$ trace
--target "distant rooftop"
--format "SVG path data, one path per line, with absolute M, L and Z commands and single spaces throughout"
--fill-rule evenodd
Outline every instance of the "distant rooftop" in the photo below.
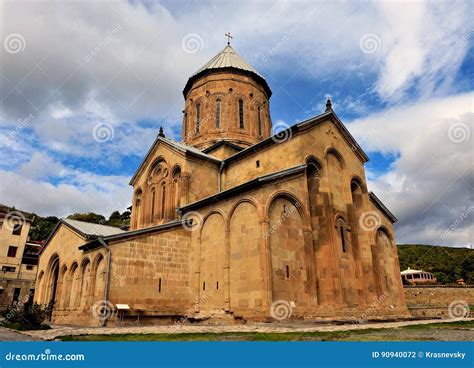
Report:
M 420 273 L 427 272 L 427 271 L 411 269 L 409 266 L 406 270 L 402 271 L 401 270 L 401 275 L 414 274 Z

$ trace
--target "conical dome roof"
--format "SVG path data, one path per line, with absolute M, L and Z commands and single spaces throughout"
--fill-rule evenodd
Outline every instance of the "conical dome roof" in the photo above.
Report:
M 223 50 L 216 55 L 208 62 L 190 77 L 183 91 L 185 96 L 194 81 L 207 73 L 229 68 L 247 72 L 254 76 L 264 87 L 269 97 L 271 96 L 271 91 L 263 76 L 257 72 L 258 71 L 249 64 L 234 50 L 229 43 Z
M 259 76 L 263 78 L 259 73 L 238 54 L 235 51 L 230 45 L 227 45 L 222 51 L 215 56 L 195 73 L 192 75 L 194 76 L 206 70 L 225 68 L 230 67 L 254 73 Z

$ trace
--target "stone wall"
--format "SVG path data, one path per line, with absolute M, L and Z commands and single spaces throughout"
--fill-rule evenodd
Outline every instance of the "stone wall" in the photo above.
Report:
M 54 311 L 52 315 L 52 322 L 62 324 L 80 324 L 85 325 L 98 324 L 98 320 L 93 318 L 90 307 L 97 301 L 103 299 L 106 260 L 104 251 L 100 249 L 85 253 L 78 248 L 86 242 L 83 237 L 62 223 L 47 246 L 40 255 L 38 268 L 39 272 L 36 282 L 35 302 L 44 305 L 50 304 L 53 298 L 55 279 L 55 273 L 57 273 L 57 287 L 55 293 Z
M 408 287 L 404 287 L 405 298 L 409 310 L 414 317 L 449 317 L 448 308 L 451 303 L 461 302 L 466 301 L 471 307 L 474 306 L 474 285 L 467 286 L 437 286 L 426 287 L 422 286 Z
M 223 72 L 209 74 L 198 79 L 193 85 L 186 97 L 182 133 L 183 142 L 201 149 L 207 148 L 215 142 L 221 139 L 225 139 L 243 147 L 249 146 L 256 143 L 263 138 L 270 136 L 271 130 L 271 124 L 268 97 L 263 87 L 248 75 L 234 73 Z M 244 126 L 240 127 L 239 100 L 243 101 L 243 118 Z M 220 101 L 220 123 L 216 124 L 217 102 Z M 196 129 L 197 115 L 197 109 L 199 109 L 200 125 L 198 130 Z M 260 118 L 257 116 L 260 110 Z
M 190 247 L 189 242 L 189 233 L 181 227 L 169 230 L 169 231 L 126 240 L 110 245 L 112 254 L 111 258 L 110 281 L 108 299 L 114 304 L 128 304 L 132 310 L 140 310 L 143 315 L 153 316 L 185 314 L 187 309 L 193 305 L 190 299 L 189 284 L 190 265 L 189 260 Z
M 161 224 L 177 217 L 176 208 L 212 195 L 217 191 L 218 183 L 218 163 L 189 157 L 160 141 L 152 150 L 133 184 L 134 190 L 131 223 L 131 230 L 157 225 Z
M 371 243 L 377 241 L 376 228 L 359 231 L 357 222 L 352 225 L 357 231 L 347 235 L 347 248 L 344 253 L 340 248 L 341 240 L 333 236 L 334 229 L 328 195 L 314 211 L 315 218 L 322 216 L 321 221 L 312 222 L 307 200 L 308 196 L 307 174 L 301 172 L 200 209 L 202 219 L 202 230 L 196 229 L 192 234 L 193 261 L 191 291 L 195 300 L 203 300 L 199 305 L 201 313 L 211 309 L 222 308 L 248 320 L 269 318 L 272 301 L 286 301 L 292 304 L 292 316 L 296 318 L 345 318 L 350 319 L 404 317 L 409 315 L 405 306 L 399 274 L 393 274 L 393 265 L 399 265 L 394 244 L 380 243 L 384 250 L 375 255 L 371 253 Z M 373 257 L 389 268 L 384 274 L 373 274 Z M 220 247 L 209 246 L 212 237 L 225 245 L 225 256 Z M 374 278 L 387 280 L 378 291 L 374 285 Z M 369 205 L 365 191 L 363 210 L 378 211 Z M 390 223 L 380 214 L 380 221 L 387 228 L 392 229 Z M 326 190 L 325 175 L 323 170 L 320 189 Z M 350 239 L 358 239 L 356 249 Z M 362 270 L 367 268 L 368 272 L 362 278 Z M 370 307 L 370 317 L 365 311 Z M 358 237 L 366 232 L 367 237 Z M 225 298 L 220 298 L 222 290 Z

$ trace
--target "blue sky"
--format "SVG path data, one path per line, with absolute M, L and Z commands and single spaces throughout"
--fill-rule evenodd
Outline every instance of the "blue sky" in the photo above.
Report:
M 473 185 L 473 38 L 472 5 L 468 1 L 408 2 L 340 2 L 240 1 L 238 9 L 231 1 L 97 2 L 74 2 L 65 4 L 43 1 L 25 4 L 4 1 L 0 33 L 3 47 L 0 51 L 0 155 L 0 202 L 44 215 L 63 216 L 73 212 L 95 211 L 106 214 L 129 206 L 132 190 L 127 184 L 162 124 L 167 135 L 179 139 L 184 102 L 182 91 L 188 77 L 225 46 L 225 33 L 231 31 L 234 36 L 232 47 L 266 78 L 272 90 L 271 111 L 274 124 L 292 124 L 323 112 L 326 97 L 331 97 L 336 112 L 371 158 L 366 167 L 369 186 L 400 219 L 397 229 L 398 241 L 467 246 L 472 242 Z

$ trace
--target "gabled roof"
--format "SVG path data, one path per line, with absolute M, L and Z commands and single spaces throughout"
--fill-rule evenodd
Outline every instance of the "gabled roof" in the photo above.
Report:
M 232 162 L 253 154 L 264 148 L 277 144 L 282 144 L 278 138 L 280 136 L 292 137 L 308 128 L 310 128 L 327 120 L 327 119 L 331 119 L 335 125 L 341 132 L 347 143 L 351 146 L 353 151 L 363 163 L 367 162 L 369 159 L 368 157 L 347 129 L 337 116 L 333 110 L 329 110 L 324 113 L 295 124 L 289 127 L 283 131 L 275 134 L 247 148 L 246 148 L 223 160 L 226 165 Z
M 101 237 L 99 237 L 79 247 L 80 250 L 89 251 L 102 246 L 103 246 L 104 241 L 107 245 L 111 241 L 123 240 L 133 238 L 153 233 L 161 232 L 175 227 L 182 226 L 187 221 L 184 219 L 180 219 L 167 222 L 163 224 L 148 227 L 130 231 L 124 231 L 123 233 Z
M 234 150 L 239 151 L 243 150 L 244 148 L 233 143 L 225 140 L 219 140 L 210 146 L 202 150 L 204 151 L 201 152 L 208 153 L 224 145 L 234 149 Z
M 86 222 L 66 218 L 59 220 L 64 223 L 78 232 L 86 238 L 98 237 L 103 236 L 113 235 L 126 232 L 120 228 L 104 225 Z
M 65 218 L 60 220 L 46 240 L 39 252 L 40 255 L 58 230 L 61 225 L 64 225 L 72 230 L 85 240 L 90 239 L 95 239 L 99 237 L 108 236 L 118 234 L 125 233 L 125 231 L 115 227 L 104 225 L 91 223 L 75 220 Z
M 245 74 L 253 76 L 258 81 L 261 83 L 269 97 L 271 96 L 272 92 L 264 78 L 258 71 L 249 64 L 228 44 L 223 50 L 216 55 L 208 62 L 193 74 L 189 79 L 183 91 L 184 96 L 186 97 L 187 93 L 190 89 L 193 82 L 200 77 L 214 71 L 232 70 L 241 72 Z
M 373 192 L 369 192 L 369 197 L 377 208 L 381 210 L 391 221 L 392 223 L 396 223 L 398 220 L 388 209 L 383 203 Z
M 177 209 L 179 213 L 184 213 L 188 211 L 198 209 L 210 204 L 215 203 L 233 196 L 239 194 L 246 192 L 252 189 L 257 188 L 266 183 L 289 176 L 290 175 L 303 172 L 307 166 L 305 163 L 297 166 L 269 174 L 263 175 L 251 180 L 236 186 L 186 205 Z
M 184 144 L 158 135 L 153 143 L 133 176 L 128 184 L 132 185 L 138 177 L 144 167 L 146 162 L 153 151 L 155 147 L 158 143 L 162 143 L 179 151 L 185 154 L 189 154 L 200 159 L 220 164 L 221 160 L 213 156 L 207 154 L 194 147 L 190 146 Z

